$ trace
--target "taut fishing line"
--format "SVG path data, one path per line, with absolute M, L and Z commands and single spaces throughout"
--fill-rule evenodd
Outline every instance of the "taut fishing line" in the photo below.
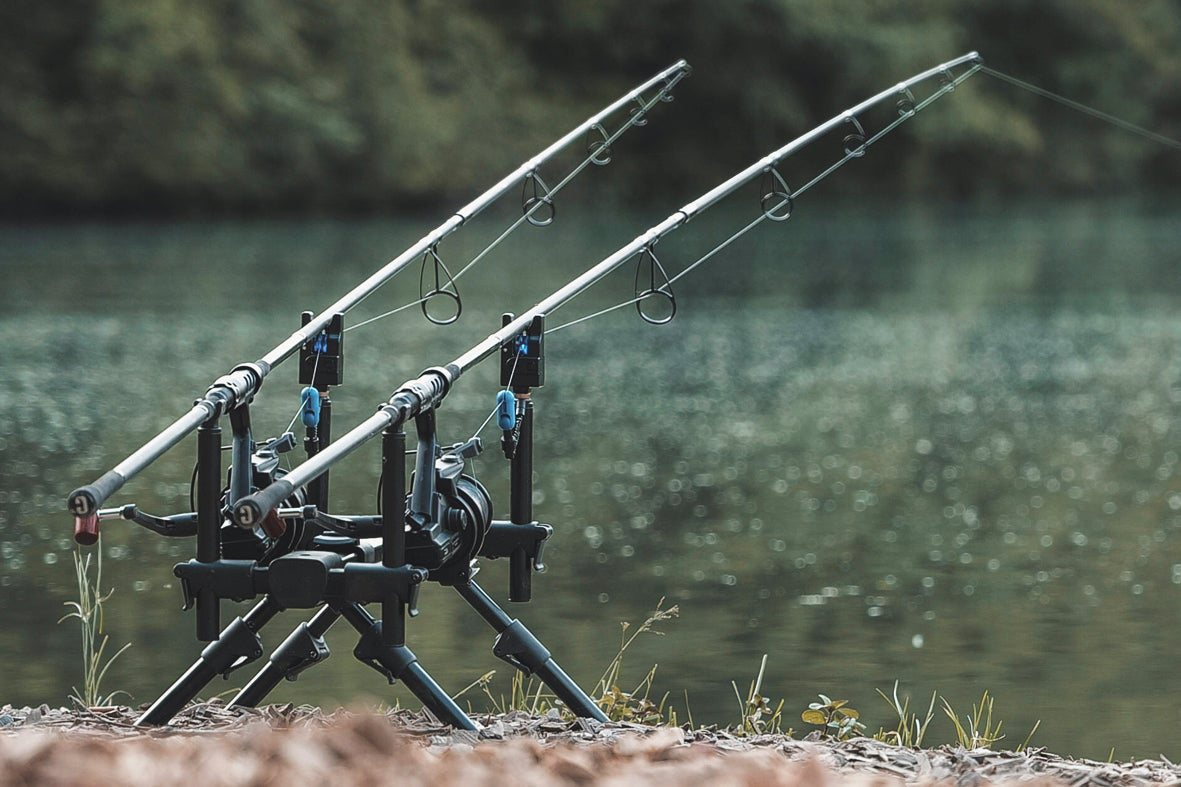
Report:
M 999 80 L 1060 104 L 1066 107 L 1107 123 L 1145 139 L 1181 151 L 1181 142 L 1152 131 L 1110 114 L 1083 104 L 989 67 L 983 65 L 982 72 Z

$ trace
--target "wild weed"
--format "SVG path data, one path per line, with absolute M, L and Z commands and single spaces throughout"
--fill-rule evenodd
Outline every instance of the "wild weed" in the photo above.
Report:
M 751 683 L 745 701 L 740 695 L 736 683 L 732 680 L 732 686 L 740 706 L 741 721 L 740 732 L 744 734 L 760 734 L 768 732 L 781 733 L 782 711 L 785 700 L 781 700 L 776 708 L 772 710 L 770 703 L 762 693 L 762 686 L 768 655 L 764 653 L 757 678 Z
M 947 700 L 943 699 L 944 711 L 953 723 L 958 743 L 966 749 L 989 748 L 1004 737 L 1001 731 L 1003 724 L 999 719 L 994 726 L 992 717 L 993 707 L 993 699 L 986 689 L 979 704 L 973 704 L 971 714 L 965 716 L 962 722 Z
M 916 714 L 910 712 L 910 700 L 909 695 L 904 701 L 900 701 L 898 695 L 899 682 L 895 680 L 892 695 L 888 696 L 878 688 L 877 693 L 890 705 L 898 717 L 897 727 L 893 730 L 880 730 L 875 739 L 901 746 L 912 747 L 921 747 L 925 736 L 933 717 L 937 694 L 933 692 L 926 714 L 921 721 Z
M 70 618 L 78 618 L 82 636 L 82 663 L 83 673 L 82 692 L 74 685 L 70 698 L 81 706 L 87 708 L 111 704 L 115 697 L 126 692 L 116 691 L 106 695 L 101 694 L 101 685 L 111 664 L 132 644 L 127 643 L 112 655 L 104 660 L 105 649 L 110 638 L 103 632 L 103 604 L 113 595 L 113 588 L 105 593 L 101 593 L 102 573 L 102 553 L 100 541 L 93 553 L 87 553 L 83 559 L 80 548 L 74 552 L 73 558 L 79 597 L 77 601 L 63 602 L 74 610 L 59 619 L 58 624 Z M 90 576 L 92 554 L 97 556 L 93 581 Z
M 649 696 L 658 665 L 654 665 L 631 692 L 624 692 L 619 685 L 625 653 L 640 635 L 646 633 L 661 637 L 665 633 L 654 628 L 657 624 L 666 622 L 679 617 L 679 606 L 675 605 L 667 609 L 662 608 L 665 598 L 661 598 L 652 614 L 629 635 L 631 625 L 628 621 L 621 622 L 621 641 L 619 649 L 596 684 L 591 696 L 599 697 L 596 702 L 610 719 L 618 721 L 631 721 L 648 724 L 662 724 L 667 695 L 658 703 L 653 702 Z
M 654 725 L 665 723 L 675 724 L 675 712 L 666 708 L 667 694 L 658 703 L 649 698 L 658 664 L 654 665 L 631 691 L 624 691 L 620 686 L 624 656 L 638 636 L 645 633 L 660 636 L 665 633 L 654 628 L 658 624 L 677 618 L 680 609 L 676 605 L 664 610 L 662 597 L 653 613 L 633 631 L 631 622 L 621 622 L 621 645 L 590 694 L 608 718 L 614 721 L 626 721 Z M 556 707 L 565 709 L 558 699 L 542 682 L 519 671 L 513 674 L 508 697 L 493 694 L 491 681 L 496 671 L 490 671 L 453 696 L 456 699 L 477 687 L 486 695 L 494 712 L 503 714 L 514 710 L 527 712 L 532 715 L 541 715 Z
M 814 702 L 801 714 L 802 721 L 819 726 L 822 737 L 832 740 L 841 741 L 856 737 L 865 730 L 865 725 L 859 721 L 860 713 L 851 707 L 847 700 L 833 700 L 823 694 L 819 694 L 820 703 Z
M 993 721 L 994 699 L 986 690 L 978 704 L 973 704 L 971 713 L 960 717 L 946 699 L 933 693 L 924 717 L 920 719 L 917 714 L 910 712 L 910 699 L 899 700 L 897 680 L 890 697 L 879 689 L 878 694 L 887 702 L 898 717 L 897 727 L 892 730 L 881 729 L 873 736 L 876 740 L 912 748 L 921 747 L 934 715 L 936 699 L 942 700 L 944 713 L 952 721 L 956 744 L 968 749 L 989 748 L 1004 738 L 1002 733 L 1003 721 Z M 1015 749 L 1019 753 L 1027 749 L 1030 741 L 1040 726 L 1040 719 L 1034 725 L 1022 744 Z

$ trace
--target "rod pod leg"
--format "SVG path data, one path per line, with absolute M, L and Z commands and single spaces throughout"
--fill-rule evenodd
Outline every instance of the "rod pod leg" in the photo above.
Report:
M 166 724 L 213 679 L 260 657 L 264 649 L 257 632 L 282 609 L 273 601 L 266 596 L 244 616 L 236 619 L 221 632 L 220 636 L 205 648 L 198 659 L 168 690 L 163 693 L 135 723 L 136 726 L 157 726 Z
M 512 619 L 474 581 L 454 586 L 463 598 L 499 633 L 493 649 L 495 655 L 528 674 L 535 674 L 578 716 L 607 722 L 608 718 L 592 699 L 570 678 L 554 660 L 543 644 L 518 619 Z
M 272 653 L 267 663 L 238 693 L 230 702 L 228 706 L 255 707 L 285 679 L 294 681 L 301 672 L 327 659 L 330 653 L 323 636 L 340 617 L 340 613 L 328 606 L 323 606 L 311 620 L 300 624 Z
M 221 495 L 221 430 L 215 417 L 198 427 L 197 506 L 197 517 L 196 560 L 209 563 L 216 561 L 220 555 Z M 220 617 L 220 601 L 212 589 L 206 588 L 197 592 L 195 602 L 197 639 L 206 643 L 217 640 L 221 628 Z
M 404 645 L 388 645 L 383 642 L 382 623 L 374 618 L 358 604 L 347 604 L 340 607 L 338 611 L 361 635 L 361 639 L 354 651 L 354 655 L 361 661 L 386 676 L 391 682 L 400 681 L 441 721 L 455 728 L 475 731 L 479 728 L 437 683 L 419 663 L 413 653 Z

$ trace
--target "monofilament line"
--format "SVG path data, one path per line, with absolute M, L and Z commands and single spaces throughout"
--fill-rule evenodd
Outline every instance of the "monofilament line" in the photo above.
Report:
M 1181 142 L 1164 136 L 1102 111 L 1098 110 L 986 66 L 982 66 L 981 71 L 997 79 L 1107 123 L 1151 141 L 1181 151 Z
M 418 299 L 386 312 L 344 328 L 345 333 L 364 326 L 426 302 L 427 298 L 420 298 Z
M 670 286 L 742 237 L 768 218 L 767 214 L 763 213 L 681 271 L 669 279 L 668 286 Z M 644 298 L 638 297 L 621 302 L 609 307 L 546 330 L 547 335 L 556 331 L 564 329 L 640 302 Z M 777 210 L 785 204 L 786 200 L 770 209 Z

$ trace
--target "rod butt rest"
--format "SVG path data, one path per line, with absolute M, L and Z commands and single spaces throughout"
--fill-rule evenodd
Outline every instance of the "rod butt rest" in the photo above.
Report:
M 260 523 L 260 527 L 267 536 L 271 538 L 279 538 L 286 532 L 287 526 L 285 521 L 279 517 L 277 509 L 271 509 L 262 519 Z
M 74 538 L 77 543 L 84 546 L 91 546 L 98 542 L 100 531 L 100 526 L 97 514 L 91 514 L 86 516 L 75 516 L 75 523 Z

